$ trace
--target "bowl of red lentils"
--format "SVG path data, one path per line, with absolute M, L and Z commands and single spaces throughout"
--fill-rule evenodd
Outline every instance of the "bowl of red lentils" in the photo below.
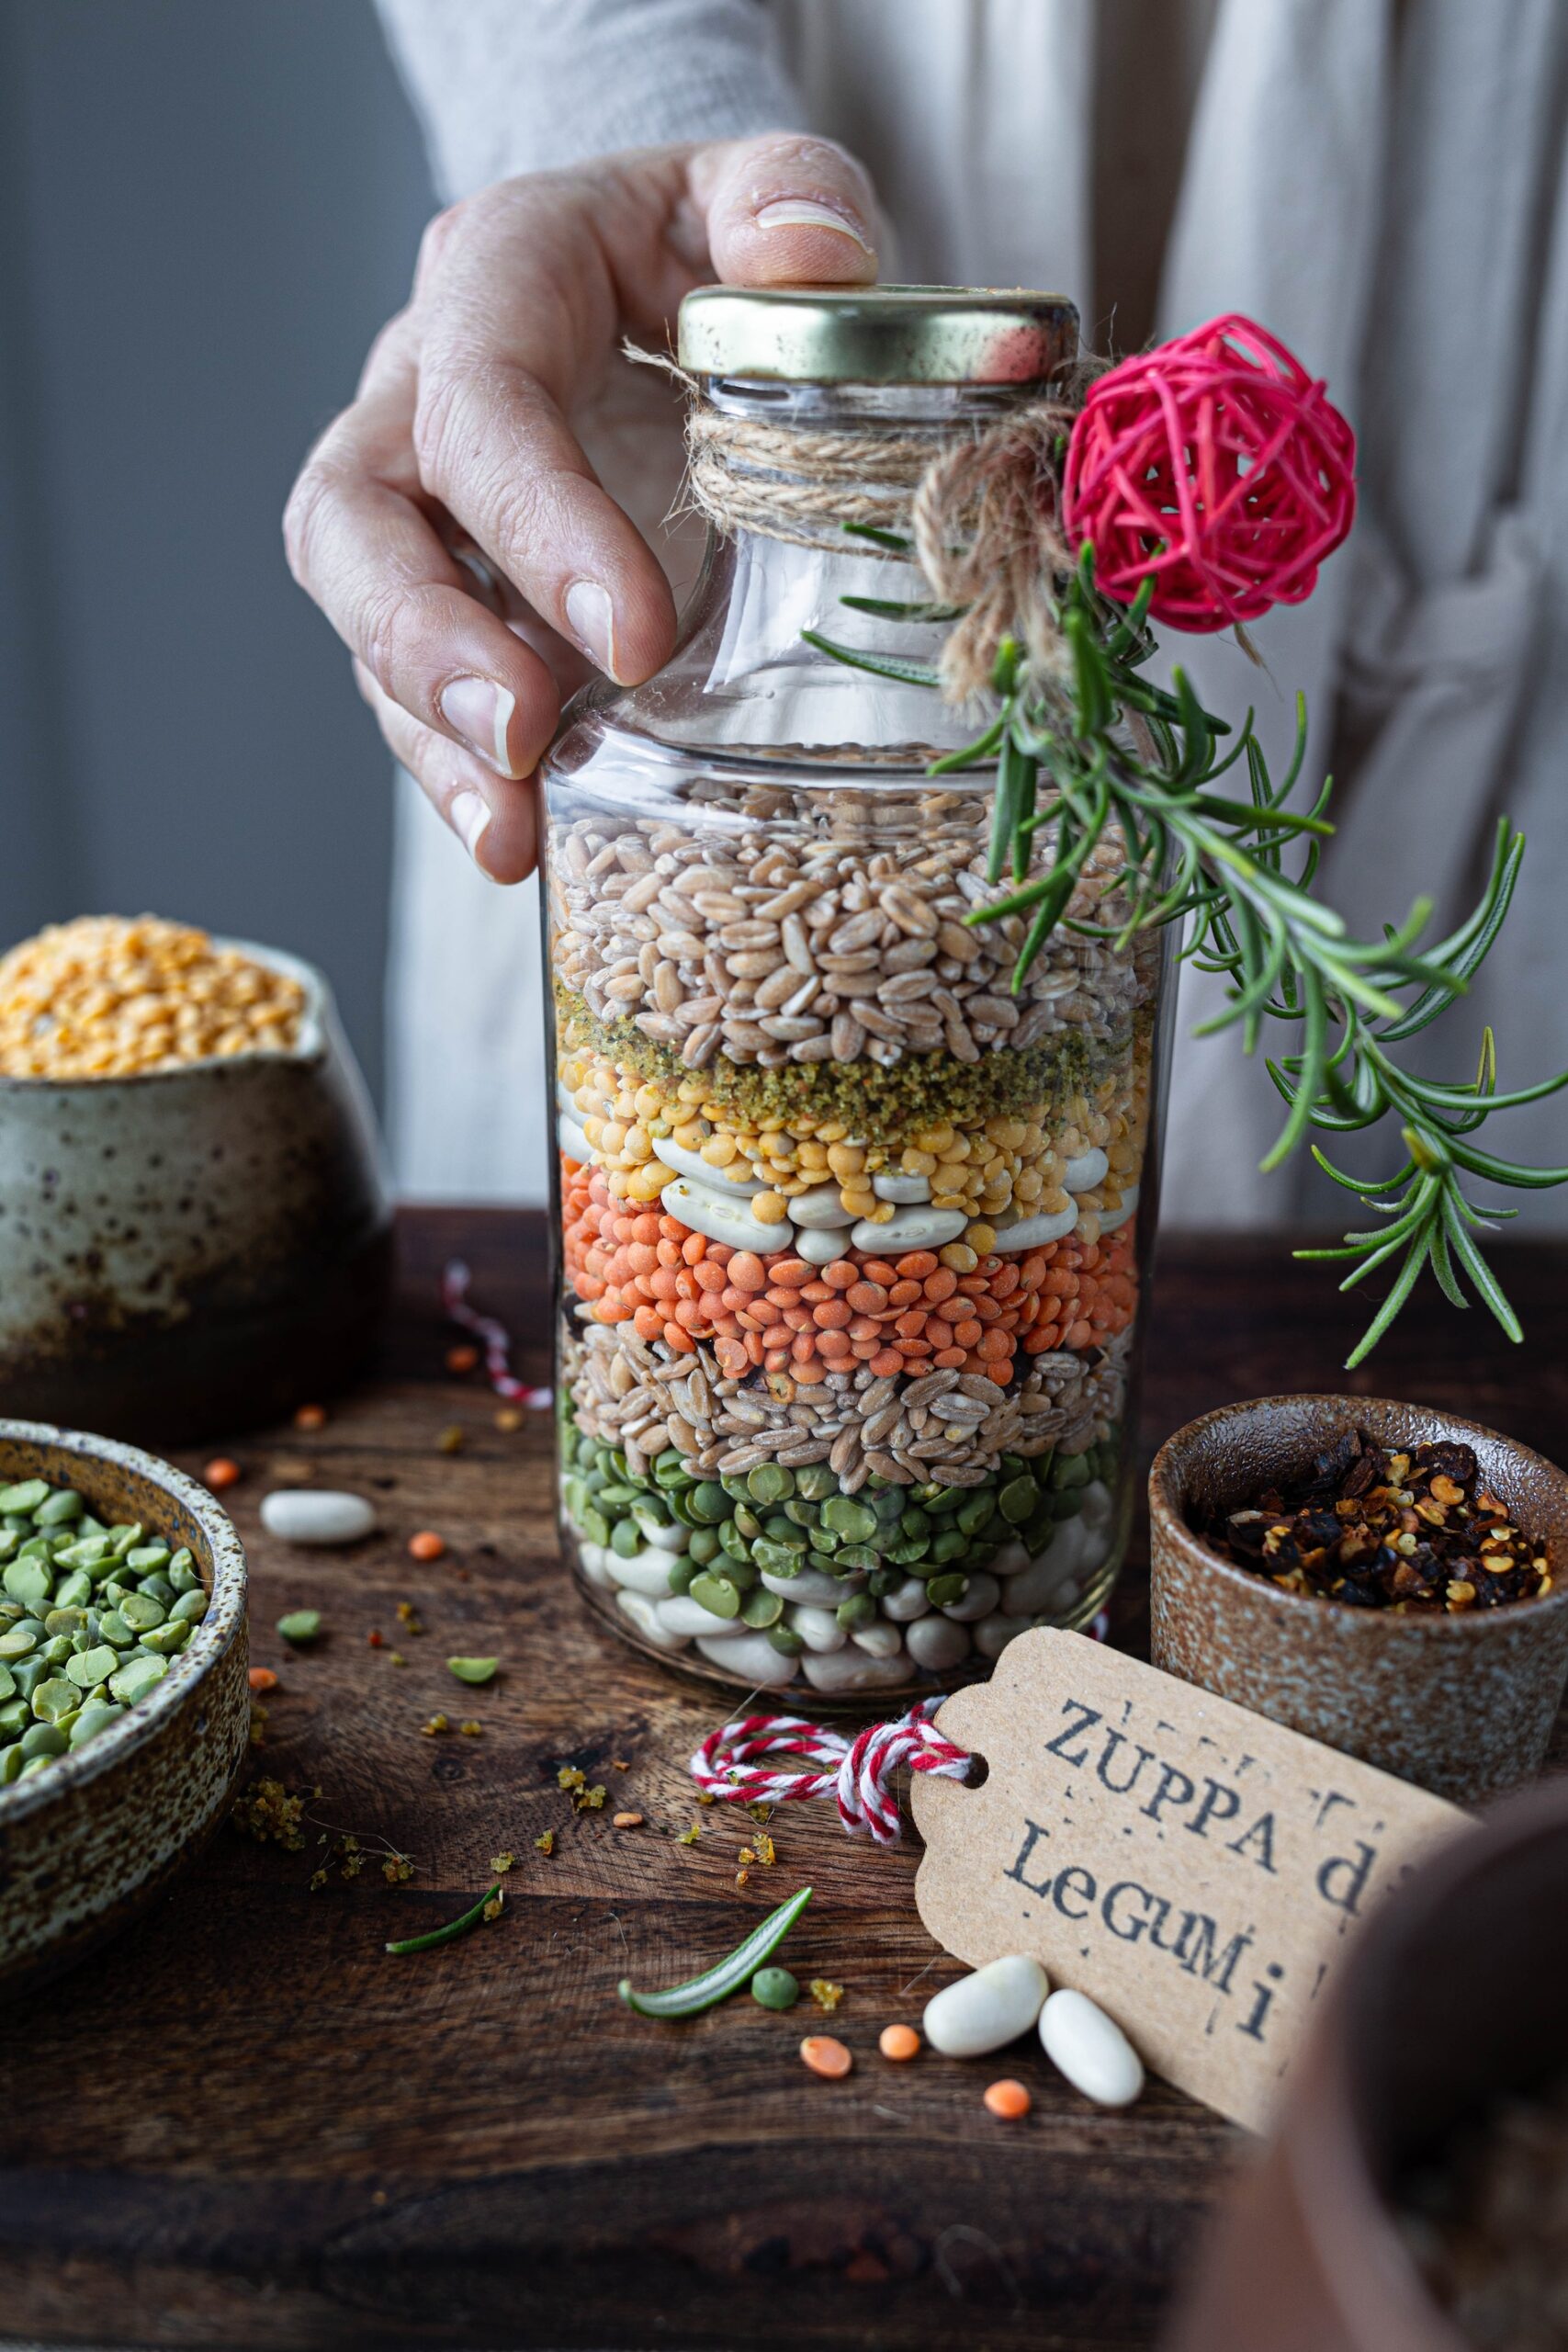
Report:
M 321 973 L 288 954 L 157 918 L 96 916 L 53 926 L 0 956 L 0 1412 L 103 1430 L 117 1437 L 174 1444 L 268 1420 L 353 1377 L 378 1329 L 391 1274 L 390 1199 L 367 1095 Z

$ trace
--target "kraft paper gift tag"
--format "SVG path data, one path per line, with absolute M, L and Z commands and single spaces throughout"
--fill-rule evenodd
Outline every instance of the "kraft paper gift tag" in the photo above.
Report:
M 1087 1992 L 1120 2023 L 1147 2064 L 1180 2087 L 1255 2131 L 1263 2128 L 1312 2015 L 1359 1922 L 1434 1845 L 1468 1825 L 1468 1815 L 1442 1800 L 1077 1634 L 1037 1629 L 1009 1644 L 988 1682 L 962 1689 L 941 1707 L 936 1728 L 987 1761 L 983 1786 L 916 1774 L 912 1814 L 927 1843 L 915 1890 L 921 1920 L 945 1949 L 973 1966 L 1015 1951 L 1038 1957 L 1053 1984 Z

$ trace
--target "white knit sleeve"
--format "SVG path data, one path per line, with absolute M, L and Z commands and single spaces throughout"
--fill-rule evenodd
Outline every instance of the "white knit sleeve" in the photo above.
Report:
M 424 130 L 438 191 L 446 201 L 519 172 L 560 167 L 596 154 L 680 141 L 743 136 L 775 128 L 805 128 L 801 102 L 779 63 L 763 0 L 376 0 L 387 36 Z

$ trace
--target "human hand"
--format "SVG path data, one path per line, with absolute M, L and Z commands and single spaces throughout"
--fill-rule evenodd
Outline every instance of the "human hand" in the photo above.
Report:
M 669 657 L 676 626 L 671 593 L 653 550 L 597 481 L 571 422 L 615 366 L 625 331 L 663 340 L 682 295 L 695 284 L 869 283 L 876 277 L 874 196 L 861 166 L 829 141 L 783 133 L 721 144 L 641 151 L 497 184 L 437 216 L 424 233 L 411 300 L 373 345 L 355 401 L 327 429 L 299 474 L 284 517 L 289 567 L 354 652 L 356 677 L 391 749 L 492 879 L 520 881 L 536 864 L 537 829 L 532 773 L 552 737 L 560 705 L 550 630 L 623 684 L 646 679 Z M 452 550 L 466 538 L 523 602 L 513 622 L 482 601 L 475 573 Z

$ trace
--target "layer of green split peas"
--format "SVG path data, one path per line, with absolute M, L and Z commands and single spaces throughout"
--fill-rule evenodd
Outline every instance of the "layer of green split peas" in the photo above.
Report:
M 147 1536 L 141 1522 L 107 1524 L 92 1515 L 80 1493 L 35 1477 L 0 1488 L 0 1787 L 26 1777 L 95 1737 L 155 1688 L 206 1612 L 209 1598 L 189 1551 Z
M 693 1470 L 673 1448 L 659 1455 L 646 1481 L 628 1474 L 625 1455 L 578 1430 L 568 1408 L 561 1426 L 562 1493 L 568 1513 L 582 1536 L 626 1558 L 637 1554 L 645 1539 L 678 1521 L 689 1529 L 684 1551 L 671 1557 L 671 1587 L 719 1616 L 765 1632 L 775 1649 L 795 1657 L 806 1644 L 783 1620 L 785 1600 L 759 1584 L 761 1571 L 787 1581 L 807 1566 L 838 1577 L 866 1576 L 865 1585 L 836 1605 L 839 1621 L 851 1629 L 874 1621 L 879 1599 L 910 1575 L 925 1579 L 932 1606 L 945 1608 L 964 1600 L 971 1573 L 987 1567 L 1003 1544 L 1020 1540 L 1032 1555 L 1044 1552 L 1058 1523 L 1077 1514 L 1086 1485 L 1115 1476 L 1119 1431 L 1080 1453 L 1025 1458 L 1005 1453 L 994 1476 L 979 1487 L 897 1486 L 874 1476 L 857 1496 L 845 1495 L 828 1465 L 760 1464 L 745 1473 L 711 1478 Z

